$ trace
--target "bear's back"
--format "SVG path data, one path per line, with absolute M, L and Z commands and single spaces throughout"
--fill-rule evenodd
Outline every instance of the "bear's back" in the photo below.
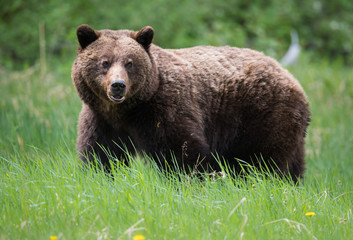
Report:
M 153 45 L 151 48 L 151 53 L 157 66 L 163 91 L 169 97 L 176 97 L 176 103 L 182 99 L 181 95 L 190 94 L 185 98 L 189 101 L 195 99 L 206 108 L 219 110 L 227 108 L 236 101 L 252 102 L 256 105 L 260 104 L 264 104 L 272 99 L 278 102 L 293 102 L 299 99 L 305 102 L 306 98 L 305 94 L 300 84 L 287 70 L 283 69 L 277 61 L 257 51 L 233 47 L 222 47 L 202 46 L 180 49 L 163 49 Z M 295 99 L 291 99 L 293 95 Z
M 245 80 L 249 87 L 263 81 L 261 84 L 267 83 L 273 88 L 280 87 L 278 88 L 295 87 L 298 92 L 304 93 L 300 84 L 287 70 L 283 69 L 279 63 L 270 57 L 264 55 L 263 53 L 249 49 L 243 48 L 229 47 L 197 46 L 197 47 L 178 49 L 162 49 L 152 45 L 151 51 L 158 68 L 159 72 L 162 76 L 162 79 L 175 80 L 180 82 L 180 84 L 200 84 L 216 90 L 226 88 Z

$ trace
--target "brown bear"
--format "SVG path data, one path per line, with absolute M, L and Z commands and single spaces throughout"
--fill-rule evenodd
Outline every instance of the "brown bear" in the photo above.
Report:
M 196 165 L 206 169 L 219 170 L 219 165 L 214 156 L 221 156 L 236 172 L 240 170 L 239 159 L 257 167 L 264 161 L 268 168 L 289 175 L 295 180 L 304 174 L 304 140 L 310 116 L 307 98 L 299 82 L 273 59 L 253 50 L 227 47 L 200 46 L 182 49 L 163 49 L 151 43 L 155 32 L 149 25 L 136 32 L 128 30 L 103 30 L 97 31 L 86 25 L 80 25 L 77 30 L 79 45 L 78 54 L 72 68 L 72 79 L 83 104 L 79 119 L 77 148 L 84 162 L 91 162 L 96 155 L 103 165 L 109 167 L 109 156 L 123 160 L 127 150 L 132 153 L 144 153 L 158 161 L 162 166 L 175 164 L 183 169 L 194 169 Z

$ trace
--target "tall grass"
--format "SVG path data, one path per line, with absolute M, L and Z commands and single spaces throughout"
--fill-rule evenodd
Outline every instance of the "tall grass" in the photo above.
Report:
M 142 234 L 148 239 L 348 239 L 352 236 L 353 176 L 352 164 L 353 129 L 351 124 L 353 117 L 353 93 L 352 70 L 321 60 L 317 63 L 312 63 L 304 56 L 291 71 L 301 82 L 310 100 L 312 113 L 312 120 L 307 139 L 307 169 L 304 180 L 296 186 L 275 176 L 263 177 L 263 173 L 256 172 L 244 178 L 208 176 L 203 181 L 178 174 L 163 174 L 141 157 L 134 158 L 130 167 L 117 166 L 112 176 L 107 176 L 103 171 L 81 168 L 75 152 L 76 126 L 80 103 L 70 80 L 70 62 L 48 65 L 48 73 L 41 77 L 39 68 L 35 67 L 19 72 L 8 72 L 1 69 L 0 132 L 0 239 L 50 239 L 50 235 L 62 239 L 130 239 L 137 234 Z M 305 216 L 309 212 L 314 212 L 315 216 Z

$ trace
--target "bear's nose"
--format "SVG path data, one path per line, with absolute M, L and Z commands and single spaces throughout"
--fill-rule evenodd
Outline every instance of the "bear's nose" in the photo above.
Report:
M 111 90 L 114 94 L 118 95 L 123 93 L 125 91 L 126 87 L 125 81 L 123 80 L 114 80 L 111 84 Z

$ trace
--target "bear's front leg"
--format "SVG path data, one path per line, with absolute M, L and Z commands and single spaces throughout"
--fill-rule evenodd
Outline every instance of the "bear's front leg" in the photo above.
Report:
M 120 159 L 124 156 L 124 146 L 119 146 L 121 137 L 125 137 L 119 135 L 111 126 L 107 124 L 105 120 L 92 110 L 86 105 L 83 105 L 82 111 L 81 111 L 79 119 L 78 132 L 77 149 L 79 152 L 81 160 L 86 163 L 91 163 L 98 159 L 106 169 L 110 169 L 109 157 L 116 157 Z
M 188 129 L 182 128 L 168 136 L 170 144 L 171 149 L 174 154 L 179 167 L 183 169 L 188 173 L 196 171 L 200 171 L 202 172 L 207 171 L 214 167 L 212 160 L 214 159 L 210 155 L 210 150 L 204 135 L 199 129 L 193 128 Z

